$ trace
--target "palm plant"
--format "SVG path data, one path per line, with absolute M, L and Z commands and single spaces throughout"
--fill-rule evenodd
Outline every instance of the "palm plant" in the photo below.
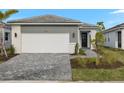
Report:
M 11 16 L 12 15 L 18 12 L 18 10 L 12 9 L 10 10 L 8 10 L 4 12 L 0 11 L 0 24 L 3 26 L 7 25 L 5 24 L 5 20 Z M 4 44 L 4 38 L 2 36 L 2 42 L 1 40 L 2 44 L 3 48 L 2 46 L 3 50 L 2 48 L 1 51 L 2 53 L 2 49 L 3 51 L 4 52 L 6 57 L 8 57 L 8 56 L 5 49 Z M 4 33 L 5 32 L 1 31 L 2 35 L 4 35 Z
M 96 24 L 98 31 L 95 36 L 95 39 L 92 40 L 92 42 L 95 47 L 97 55 L 96 63 L 99 64 L 100 60 L 100 54 L 99 54 L 101 51 L 104 44 L 105 38 L 103 34 L 103 31 L 105 31 L 105 27 L 103 23 L 104 22 L 97 22 L 97 26 Z
M 0 11 L 0 22 L 3 23 L 5 23 L 2 21 L 4 21 L 12 15 L 18 12 L 18 10 L 12 9 L 10 10 L 8 10 L 4 12 Z

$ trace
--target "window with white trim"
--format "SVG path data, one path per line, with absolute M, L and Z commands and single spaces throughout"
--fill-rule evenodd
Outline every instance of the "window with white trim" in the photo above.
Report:
M 4 37 L 5 41 L 8 41 L 9 39 L 9 32 L 5 32 L 5 36 Z

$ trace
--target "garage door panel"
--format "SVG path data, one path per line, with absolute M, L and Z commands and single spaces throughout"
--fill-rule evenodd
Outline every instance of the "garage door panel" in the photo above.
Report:
M 37 33 L 39 34 L 33 33 L 23 33 L 22 36 L 22 53 L 69 53 L 69 34 L 67 33 L 56 34 L 54 33 L 55 34 L 51 33 L 50 34 L 48 33 L 49 34 L 46 33 L 42 34 L 44 33 Z

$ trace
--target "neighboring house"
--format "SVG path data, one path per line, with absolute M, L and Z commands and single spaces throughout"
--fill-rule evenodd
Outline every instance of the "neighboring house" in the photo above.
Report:
M 105 36 L 106 40 L 105 38 L 105 46 L 115 48 L 119 48 L 124 49 L 124 23 L 117 25 L 111 28 L 110 28 L 103 32 Z
M 0 23 L 0 44 L 1 46 L 2 42 L 4 43 L 6 48 L 9 48 L 11 45 L 11 27 L 9 26 L 2 26 Z
M 92 49 L 93 48 L 91 43 L 90 41 L 95 38 L 96 28 L 96 26 L 89 24 L 83 23 L 78 20 L 74 20 L 72 19 L 54 15 L 46 15 L 42 16 L 39 16 L 28 18 L 11 21 L 8 22 L 9 26 L 10 24 L 12 28 L 12 46 L 13 44 L 16 50 L 16 53 L 74 53 L 75 45 L 77 43 L 79 43 L 79 47 L 82 48 L 88 48 Z

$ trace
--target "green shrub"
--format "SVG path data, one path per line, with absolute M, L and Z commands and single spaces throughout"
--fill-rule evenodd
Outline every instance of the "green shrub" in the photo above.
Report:
M 79 50 L 79 54 L 84 55 L 85 55 L 85 51 L 81 48 Z
M 92 58 L 85 58 L 86 60 L 86 62 L 96 62 L 96 58 L 94 57 Z
M 14 55 L 15 53 L 15 49 L 12 44 L 11 47 L 7 49 L 7 53 L 11 55 Z
M 111 54 L 112 53 L 105 53 L 102 58 L 101 60 L 102 62 L 106 62 L 110 64 L 114 63 L 116 61 L 116 57 L 115 53 Z
M 95 63 L 96 62 L 96 58 L 84 58 L 79 57 L 71 59 L 71 62 L 72 68 L 86 68 L 88 66 L 85 64 L 91 63 Z
M 79 45 L 80 44 L 76 43 L 75 48 L 75 55 L 78 55 L 79 53 Z
M 79 57 L 71 59 L 71 64 L 72 68 L 84 68 L 85 66 L 85 62 L 82 58 Z

